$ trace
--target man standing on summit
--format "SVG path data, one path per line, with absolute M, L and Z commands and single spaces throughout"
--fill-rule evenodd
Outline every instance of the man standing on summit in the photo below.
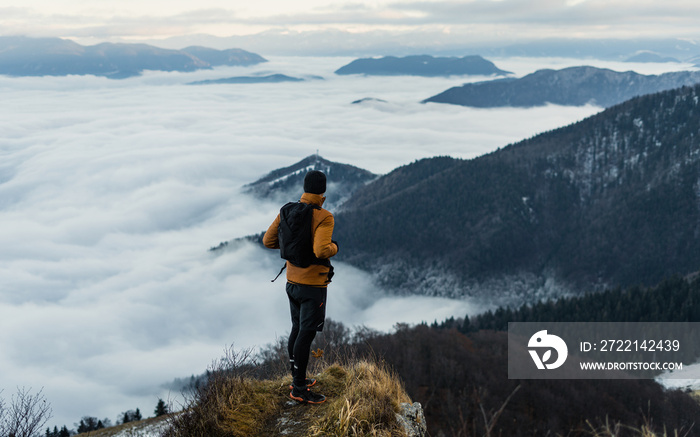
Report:
M 332 238 L 334 223 L 334 216 L 322 207 L 325 200 L 326 178 L 324 173 L 314 170 L 307 173 L 304 180 L 304 192 L 299 202 L 291 202 L 282 207 L 279 214 L 267 230 L 263 238 L 263 244 L 270 249 L 280 249 L 282 258 L 286 259 L 287 280 L 286 289 L 290 305 L 292 328 L 288 342 L 288 350 L 293 381 L 290 394 L 291 398 L 304 403 L 321 403 L 325 401 L 325 397 L 310 390 L 316 381 L 305 377 L 312 342 L 317 332 L 322 331 L 325 319 L 327 288 L 333 274 L 333 268 L 328 260 L 338 252 L 338 245 Z

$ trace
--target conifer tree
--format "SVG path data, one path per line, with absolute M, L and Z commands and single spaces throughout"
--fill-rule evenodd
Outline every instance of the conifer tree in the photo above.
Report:
M 159 398 L 157 405 L 154 411 L 155 417 L 158 417 L 169 413 L 168 408 L 164 401 L 162 401 L 164 400 Z

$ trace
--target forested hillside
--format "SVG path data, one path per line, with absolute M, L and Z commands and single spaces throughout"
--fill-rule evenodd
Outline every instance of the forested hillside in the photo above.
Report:
M 625 289 L 617 288 L 598 293 L 539 302 L 531 305 L 524 305 L 517 308 L 502 308 L 459 320 L 452 319 L 442 322 L 439 326 L 443 328 L 455 328 L 463 332 L 469 332 L 486 329 L 503 331 L 507 330 L 509 322 L 557 322 L 561 321 L 576 322 L 700 322 L 700 279 L 688 280 L 681 278 L 670 278 L 656 286 L 647 288 L 634 286 Z
M 564 292 L 581 292 L 618 285 L 653 284 L 668 276 L 696 271 L 700 265 L 700 128 L 699 85 L 636 98 L 573 125 L 551 131 L 467 162 L 438 157 L 402 167 L 357 191 L 337 217 L 336 238 L 343 245 L 339 258 L 376 273 L 383 284 L 408 293 L 452 295 L 479 294 L 498 300 L 526 299 L 530 301 Z

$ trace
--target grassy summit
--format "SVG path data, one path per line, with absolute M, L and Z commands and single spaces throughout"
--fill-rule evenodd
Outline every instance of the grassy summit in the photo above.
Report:
M 169 437 L 184 436 L 225 436 L 235 437 L 292 435 L 297 436 L 406 436 L 395 416 L 400 410 L 400 403 L 411 402 L 399 378 L 385 366 L 367 361 L 359 361 L 349 365 L 327 364 L 315 377 L 318 383 L 313 387 L 328 398 L 322 405 L 299 404 L 288 397 L 291 377 L 285 375 L 274 379 L 261 380 L 224 372 L 215 373 L 205 388 L 199 390 L 192 402 L 184 412 L 173 419 L 171 428 L 164 434 Z

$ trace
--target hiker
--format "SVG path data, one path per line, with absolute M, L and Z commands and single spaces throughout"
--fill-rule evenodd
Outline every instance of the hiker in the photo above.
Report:
M 268 248 L 281 250 L 281 256 L 287 260 L 285 264 L 287 281 L 286 288 L 290 306 L 292 326 L 288 342 L 288 350 L 293 381 L 290 394 L 291 398 L 303 403 L 321 403 L 325 401 L 325 397 L 310 390 L 317 380 L 305 378 L 312 342 L 318 332 L 322 331 L 325 319 L 327 288 L 333 274 L 333 268 L 328 260 L 338 252 L 338 244 L 331 239 L 334 226 L 334 216 L 322 207 L 325 200 L 326 178 L 324 173 L 314 170 L 308 172 L 304 179 L 304 192 L 299 202 L 291 202 L 282 207 L 278 215 L 265 233 L 262 243 Z

